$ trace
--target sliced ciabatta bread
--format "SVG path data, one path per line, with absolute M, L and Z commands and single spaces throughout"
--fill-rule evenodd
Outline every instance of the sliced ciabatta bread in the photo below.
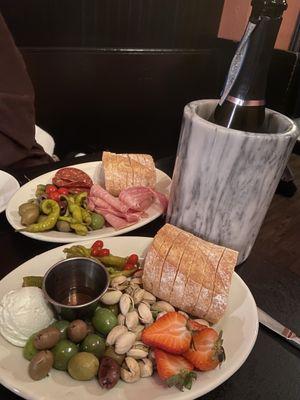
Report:
M 136 186 L 145 186 L 154 189 L 156 182 L 156 172 L 153 159 L 151 155 L 143 154 L 117 154 L 104 151 L 102 156 L 104 180 L 106 190 L 115 196 L 118 196 L 123 189 Z
M 225 312 L 232 275 L 237 259 L 237 252 L 205 241 L 170 224 L 167 224 L 159 230 L 145 258 L 143 281 L 144 288 L 163 300 L 168 301 L 174 306 L 180 309 L 200 318 L 204 318 L 210 322 L 217 322 Z

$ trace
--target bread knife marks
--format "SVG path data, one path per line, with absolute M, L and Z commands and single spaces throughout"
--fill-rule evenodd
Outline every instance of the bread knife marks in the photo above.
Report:
M 235 264 L 236 265 L 238 253 L 226 248 L 223 253 L 222 257 L 219 263 L 218 268 L 216 275 L 213 296 L 210 307 L 205 316 L 203 316 L 213 323 L 217 322 L 224 313 L 227 306 L 230 285 Z
M 191 312 L 191 314 L 203 319 L 210 305 L 213 294 L 213 289 L 215 277 L 216 272 L 218 264 L 224 251 L 224 247 L 209 244 L 206 242 L 200 239 L 200 246 L 203 256 L 206 261 L 205 268 L 202 273 L 203 273 L 202 285 L 200 290 L 198 293 L 198 297 Z
M 180 262 L 176 277 L 174 281 L 172 291 L 170 295 L 169 302 L 174 306 L 183 309 L 183 299 L 186 285 L 189 273 L 189 269 L 194 259 L 197 248 L 197 239 L 193 236 L 191 240 L 188 243 L 184 250 L 183 255 Z
M 192 236 L 191 234 L 181 231 L 177 237 L 174 241 L 168 253 L 163 265 L 159 287 L 158 297 L 166 301 L 169 301 L 173 285 L 181 259 L 183 255 L 184 249 L 188 241 Z

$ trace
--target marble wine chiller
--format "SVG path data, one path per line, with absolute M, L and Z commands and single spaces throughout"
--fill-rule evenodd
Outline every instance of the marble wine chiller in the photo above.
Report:
M 239 254 L 238 263 L 242 263 L 248 256 L 253 246 L 275 191 L 299 133 L 293 121 L 285 116 L 272 110 L 266 109 L 265 125 L 262 131 L 270 133 L 253 133 L 229 129 L 215 124 L 208 121 L 217 104 L 217 100 L 202 100 L 189 103 L 185 107 L 172 182 L 170 198 L 167 214 L 167 221 L 206 240 L 237 250 Z

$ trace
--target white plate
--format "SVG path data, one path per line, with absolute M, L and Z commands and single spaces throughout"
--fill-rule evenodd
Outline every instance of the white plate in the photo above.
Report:
M 222 320 L 215 327 L 223 330 L 224 346 L 226 354 L 226 360 L 219 369 L 203 373 L 198 373 L 198 378 L 190 391 L 181 392 L 174 388 L 168 388 L 161 384 L 156 375 L 150 378 L 144 378 L 133 384 L 127 384 L 123 382 L 119 382 L 116 387 L 109 391 L 102 390 L 96 380 L 85 382 L 76 381 L 69 377 L 67 373 L 53 370 L 48 378 L 35 382 L 30 379 L 27 372 L 28 362 L 22 356 L 22 350 L 8 343 L 0 336 L 0 382 L 9 389 L 28 400 L 55 400 L 59 399 L 70 400 L 129 400 L 151 400 L 155 399 L 166 400 L 181 400 L 194 399 L 212 390 L 229 378 L 239 369 L 246 359 L 255 343 L 258 330 L 258 321 L 256 305 L 251 293 L 246 285 L 238 275 L 234 272 L 229 298 L 228 308 Z M 61 246 L 37 256 L 23 264 L 0 281 L 0 300 L 8 290 L 16 289 L 21 286 L 23 276 L 30 275 L 43 275 L 51 265 L 64 258 L 63 250 L 65 246 Z M 104 243 L 114 254 L 124 256 L 134 252 L 141 256 L 145 255 L 146 251 L 152 240 L 151 238 L 137 237 L 117 237 L 104 239 Z M 89 246 L 92 241 L 81 243 Z
M 54 170 L 38 177 L 32 180 L 20 188 L 11 199 L 6 209 L 6 217 L 13 228 L 18 229 L 24 228 L 20 222 L 20 217 L 18 213 L 18 209 L 19 205 L 34 197 L 36 188 L 38 184 L 45 184 L 52 183 L 52 179 L 57 170 Z M 132 231 L 147 224 L 157 218 L 162 214 L 160 204 L 154 203 L 147 210 L 148 218 L 143 218 L 138 222 L 123 229 L 117 230 L 111 227 L 105 227 L 99 230 L 91 231 L 87 234 L 86 239 L 96 239 L 113 236 L 120 235 L 124 233 Z M 52 230 L 47 232 L 35 233 L 31 233 L 24 231 L 20 232 L 27 236 L 38 240 L 61 243 L 68 243 L 81 241 L 85 238 L 74 233 L 66 233 Z M 80 169 L 88 174 L 92 179 L 94 183 L 100 183 L 101 162 L 89 162 L 72 166 Z M 165 173 L 157 169 L 156 170 L 157 181 L 156 184 L 156 190 L 168 196 L 169 195 L 171 180 Z
M 6 209 L 7 204 L 11 198 L 20 187 L 20 186 L 17 180 L 11 175 L 4 171 L 0 170 L 0 213 Z

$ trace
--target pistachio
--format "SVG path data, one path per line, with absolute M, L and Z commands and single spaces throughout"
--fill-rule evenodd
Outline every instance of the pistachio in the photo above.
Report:
M 140 277 L 135 277 L 131 279 L 130 283 L 131 285 L 134 284 L 138 285 L 142 285 L 142 278 Z
M 168 312 L 164 311 L 161 311 L 163 312 L 159 312 L 157 315 L 156 320 L 157 320 Z
M 179 310 L 178 313 L 181 314 L 188 319 L 189 319 L 189 315 L 183 311 Z
M 125 290 L 129 283 L 126 276 L 122 275 L 120 276 L 118 276 L 112 279 L 111 284 L 110 284 L 112 288 L 114 288 L 118 290 Z
M 153 322 L 153 318 L 151 310 L 148 308 L 146 304 L 142 303 L 140 303 L 138 307 L 138 312 L 140 321 L 144 324 L 149 324 Z
M 143 289 L 139 289 L 135 290 L 135 291 L 133 295 L 133 299 L 135 304 L 139 304 L 143 299 L 144 294 L 145 290 Z
M 170 303 L 163 301 L 159 301 L 152 304 L 151 309 L 157 311 L 163 311 L 170 312 L 175 311 L 175 309 Z
M 138 363 L 134 358 L 130 357 L 126 357 L 121 369 L 121 379 L 128 383 L 132 383 L 138 381 L 140 378 L 140 367 Z
M 129 330 L 134 331 L 136 328 L 139 322 L 139 318 L 138 314 L 136 310 L 134 310 L 132 311 L 127 313 L 125 319 L 125 324 Z
M 128 352 L 130 350 L 134 343 L 136 339 L 136 337 L 134 333 L 132 332 L 127 332 L 118 337 L 115 343 L 115 352 L 118 354 L 124 354 Z
M 132 348 L 127 352 L 127 356 L 133 357 L 135 359 L 141 359 L 147 357 L 148 353 L 148 351 L 144 351 L 146 350 Z
M 115 326 L 109 333 L 106 339 L 106 344 L 111 346 L 115 344 L 116 340 L 122 335 L 126 333 L 128 331 L 126 327 L 121 325 L 117 325 L 119 326 Z
M 117 318 L 118 320 L 118 325 L 125 325 L 125 316 L 123 314 L 119 314 Z
M 140 289 L 139 285 L 133 284 L 129 283 L 131 284 L 125 289 L 125 292 L 131 296 L 133 296 L 136 290 Z
M 101 298 L 101 302 L 107 305 L 111 305 L 116 304 L 119 302 L 122 295 L 122 292 L 119 290 L 112 290 L 114 289 L 107 291 Z
M 156 297 L 151 293 L 145 290 L 144 293 L 143 300 L 149 303 L 150 304 L 152 304 L 156 302 Z
M 134 307 L 134 302 L 132 298 L 129 294 L 125 293 L 121 295 L 119 303 L 119 307 L 121 312 L 125 317 L 130 310 L 130 309 Z
M 153 362 L 148 358 L 143 358 L 142 360 L 138 361 L 138 362 L 140 369 L 140 374 L 142 378 L 147 377 L 148 377 L 152 376 L 153 372 Z
M 132 331 L 135 333 L 137 341 L 138 340 L 142 339 L 141 338 L 142 332 L 144 330 L 144 326 L 139 324 L 140 325 L 137 325 L 136 329 Z

